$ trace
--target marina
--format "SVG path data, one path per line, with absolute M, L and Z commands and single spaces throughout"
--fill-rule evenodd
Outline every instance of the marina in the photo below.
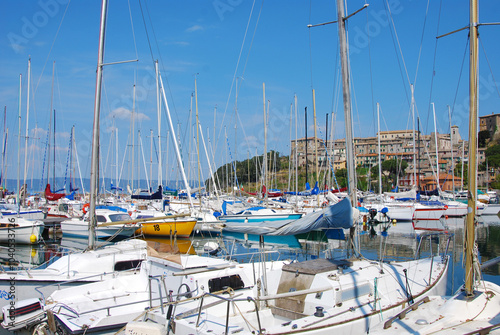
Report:
M 498 5 L 474 0 L 457 2 L 453 13 L 432 3 L 372 3 L 342 0 L 289 4 L 223 1 L 155 4 L 142 0 L 121 3 L 111 0 L 89 3 L 49 1 L 24 9 L 14 4 L 7 4 L 9 33 L 2 37 L 7 48 L 0 84 L 0 96 L 5 100 L 0 169 L 0 334 L 41 335 L 131 334 L 166 335 L 289 334 L 500 333 L 500 135 L 500 114 L 495 114 L 500 94 L 494 79 L 495 65 L 488 56 L 497 50 L 494 32 Z M 468 65 L 468 86 L 460 83 Z M 465 42 L 463 57 L 458 41 Z M 30 20 L 25 11 L 36 11 Z
M 217 236 L 209 234 L 194 236 L 188 239 L 178 239 L 174 241 L 167 239 L 160 240 L 156 239 L 150 240 L 145 238 L 149 245 L 162 252 L 167 251 L 174 254 L 196 254 L 202 257 L 225 259 L 229 258 L 243 264 L 256 264 L 262 255 L 269 261 L 273 261 L 283 264 L 287 264 L 291 261 L 309 261 L 326 258 L 345 259 L 346 247 L 345 241 L 330 242 L 313 234 L 304 238 L 298 238 L 292 244 L 288 238 L 283 238 L 280 244 L 279 238 L 271 239 L 269 243 L 265 237 L 263 245 L 251 236 L 227 236 L 223 233 Z M 377 228 L 375 236 L 366 231 L 360 231 L 359 240 L 363 256 L 372 260 L 381 260 L 389 266 L 392 262 L 396 262 L 413 259 L 420 243 L 425 242 L 425 234 L 411 229 L 411 224 L 400 223 L 404 227 L 392 226 L 383 233 Z M 10 266 L 29 268 L 34 267 L 44 267 L 53 262 L 70 249 L 73 252 L 84 249 L 87 245 L 85 239 L 77 239 L 63 236 L 54 243 L 41 244 L 36 246 L 26 246 L 17 250 L 20 263 L 14 264 L 7 262 L 2 262 L 3 269 Z M 451 237 L 449 248 L 450 262 L 446 280 L 446 294 L 451 294 L 463 284 L 464 271 L 462 262 L 463 242 L 463 218 L 443 219 L 443 223 Z M 489 260 L 495 259 L 499 254 L 498 246 L 495 242 L 500 232 L 500 218 L 496 216 L 489 216 L 484 218 L 480 217 L 476 228 L 478 249 L 481 255 L 481 263 L 485 263 Z M 500 285 L 500 268 L 497 264 L 483 270 L 484 279 Z M 217 245 L 217 252 L 213 253 L 208 246 L 213 243 Z M 422 248 L 424 253 L 428 252 L 428 246 Z M 19 329 L 20 334 L 26 334 Z M 1 331 L 6 334 L 11 332 Z

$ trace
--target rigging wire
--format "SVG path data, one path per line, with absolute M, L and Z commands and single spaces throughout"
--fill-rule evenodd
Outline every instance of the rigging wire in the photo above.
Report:
M 458 96 L 458 92 L 459 88 L 465 61 L 468 53 L 469 43 L 469 39 L 467 39 L 467 40 L 464 51 L 462 62 L 462 64 L 460 68 L 460 71 L 457 83 L 457 85 L 453 102 L 451 110 L 451 115 L 453 118 L 454 108 L 455 110 L 456 101 Z
M 366 31 L 368 38 L 368 46 L 369 66 L 370 86 L 371 95 L 372 109 L 372 115 L 374 121 L 375 119 L 375 104 L 374 99 L 373 78 L 372 62 L 371 49 L 371 44 L 370 31 L 368 28 L 369 21 L 368 18 L 368 10 L 366 10 Z M 365 2 L 365 6 L 367 4 L 366 0 Z
M 254 0 L 251 9 L 250 13 L 245 30 L 243 39 L 237 61 L 230 88 L 223 115 L 221 124 L 224 124 L 224 120 L 226 115 L 233 88 L 235 84 L 238 69 L 248 32 L 255 5 L 255 0 Z M 222 127 L 221 127 L 218 135 L 215 140 L 215 150 L 217 150 L 217 144 L 220 138 L 222 131 Z M 255 27 L 254 34 L 252 38 L 252 43 L 255 36 L 256 28 L 257 30 L 258 20 Z M 262 3 L 260 11 L 262 10 L 264 0 L 262 0 Z M 260 12 L 259 13 L 259 19 L 260 17 Z M 248 61 L 248 55 L 247 58 Z M 246 62 L 245 65 L 246 68 Z M 249 52 L 250 54 L 250 49 Z
M 308 27 L 309 47 L 310 69 L 310 73 L 311 87 L 312 90 L 314 88 L 313 81 L 313 71 L 312 52 L 312 48 L 311 29 L 311 25 L 312 5 L 312 0 L 310 0 L 309 11 L 309 23 Z
M 427 20 L 429 9 L 429 5 L 430 1 L 428 0 L 427 3 L 422 32 L 420 44 L 419 51 L 417 59 L 417 64 L 415 72 L 415 76 L 414 78 L 413 85 L 416 86 L 417 77 L 418 73 L 422 51 L 423 43 L 425 32 L 425 28 Z M 438 22 L 438 30 L 439 28 L 439 20 Z
M 431 79 L 430 90 L 429 94 L 428 111 L 425 127 L 427 130 L 429 119 L 431 102 L 432 100 L 433 87 L 435 74 L 436 62 L 437 52 L 438 40 L 436 37 L 434 52 L 433 61 L 433 65 Z M 438 14 L 438 22 L 436 30 L 436 36 L 439 36 L 439 29 L 441 17 L 442 4 L 442 0 L 440 2 Z M 461 75 L 461 70 L 460 73 Z
M 405 84 L 405 80 L 402 68 L 401 67 L 401 62 L 403 62 L 403 66 L 405 70 L 406 76 L 409 84 L 410 82 L 410 78 L 409 80 L 408 72 L 406 66 L 397 34 L 395 26 L 393 19 L 392 14 L 389 7 L 388 1 L 387 0 L 384 2 L 384 6 L 393 28 L 393 29 L 388 30 L 391 32 L 391 36 L 393 41 L 394 49 L 396 50 L 396 54 L 398 50 L 397 46 L 399 46 L 399 52 L 401 56 L 401 61 L 399 57 L 397 57 L 398 64 L 400 71 L 401 76 L 403 83 L 403 87 L 405 91 L 405 94 L 408 105 L 410 105 L 410 101 L 408 95 L 407 87 Z
M 136 42 L 135 31 L 133 23 L 133 20 L 131 11 L 130 0 L 128 0 L 128 4 L 129 14 L 131 25 L 133 39 L 134 47 L 136 55 L 136 59 L 139 59 L 138 54 L 137 46 Z
M 59 32 L 62 26 L 62 24 L 63 22 L 68 9 L 71 2 L 71 0 L 69 0 L 67 4 L 64 12 L 60 22 L 51 46 L 47 55 L 47 57 L 43 67 L 41 73 L 34 90 L 33 92 L 33 96 L 35 94 L 39 85 L 49 58 L 52 50 L 54 46 Z
M 481 36 L 480 38 L 479 36 L 479 40 L 484 53 L 485 58 L 489 69 L 492 77 L 493 81 L 492 81 L 496 89 L 497 93 L 499 96 L 500 98 L 500 91 L 499 89 L 496 81 L 492 70 L 491 65 L 488 58 L 486 54 L 486 51 L 482 42 Z
M 252 48 L 258 25 L 262 11 L 264 0 L 262 0 L 261 6 L 257 17 L 255 26 L 254 31 L 252 37 L 247 55 L 243 69 L 240 79 L 243 79 L 248 61 L 249 60 L 250 52 Z M 244 136 L 244 138 L 248 146 L 249 147 L 250 147 L 250 143 L 246 134 L 244 125 L 240 118 L 240 114 L 237 114 L 237 120 L 235 120 L 235 123 L 239 122 Z M 238 92 L 238 84 L 236 80 L 236 92 Z M 241 80 L 240 81 L 239 87 L 241 87 Z M 236 152 L 237 148 L 235 148 Z

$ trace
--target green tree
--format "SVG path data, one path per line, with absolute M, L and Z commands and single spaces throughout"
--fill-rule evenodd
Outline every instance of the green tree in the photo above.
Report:
M 490 134 L 488 130 L 483 130 L 478 133 L 478 146 L 481 148 L 486 147 L 486 143 L 489 138 L 490 140 Z
M 347 169 L 343 168 L 335 171 L 335 175 L 337 180 L 337 182 L 340 188 L 346 187 L 347 185 Z
M 494 167 L 496 168 L 500 167 L 500 144 L 495 144 L 495 145 L 488 147 L 485 151 L 485 155 L 488 161 L 489 168 L 490 167 Z
M 390 186 L 389 183 L 395 185 L 399 176 L 404 176 L 406 168 L 408 167 L 408 163 L 405 161 L 401 161 L 394 159 L 389 160 L 382 161 L 382 178 L 383 190 L 389 190 Z M 371 168 L 371 176 L 372 180 L 378 180 L 378 165 Z

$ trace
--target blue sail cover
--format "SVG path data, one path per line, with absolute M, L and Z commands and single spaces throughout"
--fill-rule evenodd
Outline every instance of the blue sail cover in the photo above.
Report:
M 156 192 L 149 195 L 131 195 L 131 199 L 150 200 L 161 200 L 163 196 L 162 191 L 162 186 L 160 185 L 159 184 L 158 189 Z
M 313 189 L 311 189 L 309 183 L 306 183 L 306 191 L 294 192 L 293 191 L 285 192 L 283 193 L 290 195 L 294 195 L 307 196 L 316 195 L 320 193 L 319 186 L 318 188 L 318 183 L 317 180 Z
M 224 227 L 225 231 L 237 232 L 260 235 L 295 235 L 321 229 L 347 229 L 353 227 L 353 213 L 351 204 L 349 198 L 345 198 L 337 204 L 326 207 L 323 210 L 306 215 L 299 219 L 294 220 L 272 221 L 265 221 L 256 223 L 232 222 Z

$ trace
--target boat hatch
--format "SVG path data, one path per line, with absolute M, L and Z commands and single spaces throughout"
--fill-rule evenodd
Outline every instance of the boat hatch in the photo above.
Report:
M 320 273 L 336 270 L 339 268 L 346 268 L 352 266 L 352 262 L 345 260 L 321 259 L 315 259 L 306 261 L 288 264 L 283 266 L 282 271 L 286 271 L 295 273 L 308 274 L 314 275 Z
M 208 285 L 209 287 L 209 291 L 210 293 L 223 290 L 224 289 L 228 287 L 229 287 L 234 290 L 236 290 L 244 288 L 245 286 L 240 276 L 241 275 L 236 274 L 236 275 L 227 276 L 209 279 Z
M 116 262 L 114 266 L 114 271 L 123 271 L 127 270 L 136 269 L 139 267 L 142 262 L 142 259 L 137 259 L 139 260 L 129 260 Z
M 277 294 L 299 291 L 309 290 L 316 274 L 327 272 L 351 266 L 352 262 L 345 260 L 315 259 L 306 261 L 288 264 L 283 266 L 280 281 L 277 292 Z M 291 319 L 296 319 L 304 316 L 305 301 L 307 294 L 295 295 L 297 296 L 282 297 L 275 300 L 275 305 L 272 309 L 274 314 Z M 321 300 L 323 295 L 316 294 L 316 298 Z
M 373 290 L 372 289 L 372 285 L 369 283 L 365 283 L 361 284 L 358 284 L 354 286 L 346 288 L 342 288 L 342 290 L 338 291 L 335 297 L 335 305 L 338 305 L 349 300 L 358 299 L 364 296 L 372 294 Z

